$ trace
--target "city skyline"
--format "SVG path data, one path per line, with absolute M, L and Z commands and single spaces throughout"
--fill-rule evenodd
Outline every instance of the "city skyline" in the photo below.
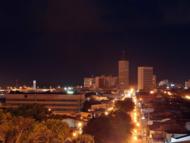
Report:
M 189 59 L 190 51 L 190 0 L 86 0 L 9 0 L 0 1 L 0 101 L 0 143 L 159 143 L 190 142 L 190 63 Z
M 119 73 L 118 68 L 118 62 L 120 59 L 119 57 L 117 62 L 116 60 L 114 64 L 112 64 L 112 71 L 101 70 L 101 69 L 93 73 L 93 70 L 90 75 L 90 73 L 89 73 L 84 75 L 84 71 L 83 76 L 76 77 L 75 73 L 69 75 L 69 79 L 71 80 L 68 80 L 68 78 L 64 79 L 60 78 L 59 79 L 55 78 L 50 78 L 52 77 L 45 79 L 41 78 L 37 78 L 37 81 L 39 81 L 39 86 L 45 86 L 47 87 L 51 85 L 55 86 L 62 85 L 79 85 L 83 84 L 83 79 L 84 77 L 88 77 L 102 75 L 108 75 L 118 76 Z M 138 78 L 136 74 L 139 66 L 150 66 L 155 64 L 142 64 L 134 65 L 136 64 L 131 65 L 130 63 L 129 78 L 130 82 L 129 85 L 134 85 L 138 83 Z M 17 85 L 30 85 L 32 84 L 32 80 L 35 80 L 31 78 L 18 78 L 16 79 L 11 79 L 7 80 L 4 85 L 2 83 L 1 86 L 5 86 L 12 85 L 12 86 Z M 171 81 L 180 83 L 184 83 L 184 81 L 189 79 L 187 75 L 186 78 L 177 78 L 179 79 L 173 78 L 168 78 L 166 75 L 165 78 L 163 78 L 158 74 L 159 79 L 158 82 L 162 80 L 168 79 Z M 77 79 L 75 80 L 71 79 L 74 75 Z M 158 69 L 159 65 L 157 67 L 156 65 L 153 69 Z M 128 57 L 127 60 L 131 63 L 135 63 L 132 61 L 128 60 Z M 155 71 L 155 73 L 159 73 L 156 70 Z M 164 75 L 164 73 L 160 73 L 163 75 Z M 2 82 L 3 83 L 4 83 L 3 79 Z M 65 74 L 61 75 L 64 76 L 64 75 Z M 37 75 L 36 77 L 38 77 Z M 183 77 L 182 75 L 181 77 Z
M 1 30 L 0 41 L 1 54 L 0 59 L 1 68 L 0 77 L 1 85 L 14 84 L 17 79 L 22 84 L 29 84 L 31 80 L 35 79 L 44 83 L 51 83 L 82 84 L 83 77 L 94 75 L 109 74 L 117 75 L 117 62 L 123 49 L 127 49 L 128 59 L 130 62 L 131 75 L 130 75 L 132 83 L 136 83 L 136 70 L 138 66 L 152 66 L 154 67 L 159 80 L 166 79 L 172 80 L 176 82 L 180 82 L 189 79 L 190 70 L 188 57 L 190 52 L 190 43 L 189 41 L 190 31 L 189 27 L 190 21 L 189 15 L 190 11 L 188 7 L 189 2 L 173 0 L 172 5 L 168 2 L 149 1 L 116 1 L 83 1 L 77 2 L 74 6 L 72 1 L 59 1 L 47 3 L 47 1 L 40 1 L 34 0 L 33 3 L 20 1 L 16 2 L 13 1 L 9 2 L 3 1 L 2 5 L 0 29 Z

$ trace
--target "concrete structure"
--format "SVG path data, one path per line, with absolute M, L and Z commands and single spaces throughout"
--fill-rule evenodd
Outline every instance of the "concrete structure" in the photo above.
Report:
M 123 59 L 119 61 L 118 65 L 119 67 L 118 66 L 119 70 L 119 76 L 118 74 L 119 80 L 119 87 L 122 89 L 128 89 L 129 87 L 129 62 L 125 59 Z
M 94 86 L 95 81 L 94 78 L 84 78 L 84 87 L 87 88 L 93 88 Z
M 55 94 L 38 94 L 32 93 L 30 94 L 7 94 L 3 97 L 6 99 L 2 100 L 5 102 L 0 105 L 1 108 L 14 108 L 20 105 L 25 104 L 39 104 L 49 109 L 55 114 L 59 114 L 76 112 L 80 112 L 81 109 L 84 101 L 85 100 L 85 96 L 83 95 L 73 95 Z
M 138 67 L 138 90 L 149 91 L 153 89 L 153 67 Z
M 108 89 L 115 88 L 117 86 L 118 82 L 118 77 L 112 76 L 107 76 L 101 75 L 103 76 L 97 76 L 93 78 L 84 78 L 84 87 L 88 88 L 99 89 Z
M 95 80 L 95 87 L 98 88 L 106 89 L 115 88 L 116 87 L 118 82 L 118 78 L 114 76 L 98 76 L 100 77 L 96 77 Z
M 95 78 L 95 88 L 97 89 L 102 88 L 102 89 L 106 87 L 105 83 L 106 85 L 104 76 L 98 76 L 96 77 Z
M 118 77 L 114 76 L 107 76 L 106 78 L 105 76 L 106 82 L 107 87 L 113 88 L 117 86 L 118 84 Z

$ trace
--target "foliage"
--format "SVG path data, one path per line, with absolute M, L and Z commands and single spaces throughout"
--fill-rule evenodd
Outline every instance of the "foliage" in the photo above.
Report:
M 67 124 L 61 120 L 58 120 L 50 119 L 42 121 L 38 121 L 30 117 L 14 116 L 13 116 L 9 113 L 5 113 L 2 111 L 0 111 L 0 140 L 2 140 L 6 142 L 7 143 L 36 143 L 40 142 L 41 143 L 63 143 L 65 140 L 71 136 L 71 130 Z
M 134 108 L 134 104 L 131 98 L 127 98 L 123 101 L 120 101 L 116 102 L 116 108 L 120 111 L 127 112 L 131 112 Z
M 53 138 L 52 131 L 47 128 L 47 126 L 46 126 L 42 123 L 35 123 L 34 127 L 33 128 L 29 134 L 28 137 L 29 142 L 32 143 L 49 143 L 52 138 Z
M 67 123 L 63 122 L 60 120 L 48 119 L 50 120 L 45 121 L 44 124 L 46 125 L 48 129 L 52 131 L 52 133 L 54 136 L 54 137 L 58 139 L 62 142 L 66 140 L 66 138 L 68 138 L 71 134 L 71 130 L 68 125 Z
M 94 140 L 95 139 L 91 136 L 86 134 L 82 135 L 74 142 L 77 143 L 95 143 Z
M 10 110 L 10 112 L 6 112 L 2 110 L 0 110 L 0 142 L 2 141 L 6 143 L 62 143 L 66 141 L 68 141 L 71 143 L 94 143 L 94 138 L 91 136 L 86 134 L 84 135 L 79 135 L 76 139 L 72 138 L 72 131 L 68 124 L 62 121 L 63 120 L 53 119 L 48 119 L 47 116 L 49 113 L 46 109 L 36 104 L 32 105 L 22 105 L 17 108 L 13 110 Z
M 134 108 L 134 104 L 132 100 L 128 98 L 123 101 L 120 101 L 116 102 L 115 106 L 117 110 L 109 115 L 110 116 L 102 116 L 98 118 L 95 118 L 89 121 L 87 125 L 84 130 L 86 132 L 84 133 L 90 134 L 94 136 L 95 142 L 100 143 L 126 143 L 126 141 L 131 134 L 131 133 L 133 126 L 129 112 L 131 112 Z
M 16 124 L 14 125 L 13 126 L 13 130 L 15 131 L 15 135 L 16 139 L 15 143 L 20 143 L 21 141 L 21 140 L 25 139 L 25 138 L 29 132 L 32 127 L 33 123 L 34 125 L 35 120 L 31 118 L 18 117 L 14 117 L 12 121 L 13 125 L 14 123 Z
M 124 112 L 118 111 L 113 113 L 108 116 L 102 116 L 98 118 L 90 120 L 88 124 L 85 129 L 84 129 L 86 133 L 93 135 L 95 139 L 95 142 L 100 143 L 123 143 L 123 140 L 127 138 L 130 134 L 133 126 L 132 125 L 131 119 L 129 115 Z
M 47 118 L 47 116 L 51 113 L 47 111 L 49 110 L 41 105 L 37 104 L 24 104 L 22 105 L 21 105 L 17 108 L 10 110 L 10 111 L 14 116 L 18 116 L 29 117 L 33 118 L 39 121 L 41 121 Z
M 1 117 L 0 129 L 0 134 L 1 138 L 4 138 L 6 142 L 10 143 L 12 142 L 16 143 L 20 143 L 24 138 L 28 132 L 31 128 L 34 122 L 34 119 L 31 118 L 17 117 L 12 116 L 8 113 L 1 113 Z

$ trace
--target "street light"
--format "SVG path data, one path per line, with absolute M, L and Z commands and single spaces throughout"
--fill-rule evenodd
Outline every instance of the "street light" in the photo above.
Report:
M 73 132 L 72 135 L 74 138 L 77 137 L 77 133 L 75 132 Z
M 139 127 L 140 127 L 140 123 L 136 123 L 136 126 Z
M 79 134 L 82 135 L 83 133 L 83 131 L 81 127 L 79 130 Z
M 134 141 L 137 141 L 138 139 L 139 138 L 135 135 L 136 136 L 133 136 Z
M 135 129 L 134 128 L 134 133 L 137 134 L 137 130 Z
M 82 122 L 78 122 L 77 126 L 78 128 L 82 128 L 83 127 L 83 123 Z
M 106 110 L 104 114 L 107 116 L 109 115 L 109 114 Z

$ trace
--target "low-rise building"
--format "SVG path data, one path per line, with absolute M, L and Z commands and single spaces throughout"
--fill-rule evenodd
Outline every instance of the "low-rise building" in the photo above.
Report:
M 53 114 L 73 113 L 80 112 L 81 109 L 83 105 L 85 98 L 85 96 L 83 95 L 73 95 L 55 94 L 38 94 L 32 93 L 34 94 L 5 94 L 3 98 L 4 98 L 2 104 L 1 102 L 0 108 L 15 108 L 23 104 L 39 104 L 47 108 L 52 111 Z
M 94 78 L 84 78 L 84 87 L 87 88 L 93 88 L 95 83 L 95 82 Z
M 189 143 L 190 141 L 190 134 L 182 133 L 177 133 L 177 130 L 176 132 L 172 133 L 174 132 L 167 132 L 166 135 L 166 141 L 164 142 L 169 143 Z

